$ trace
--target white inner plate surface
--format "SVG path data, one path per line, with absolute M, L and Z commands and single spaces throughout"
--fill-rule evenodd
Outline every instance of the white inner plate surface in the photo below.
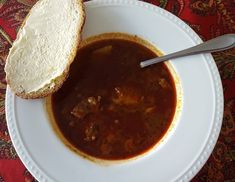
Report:
M 128 162 L 106 166 L 86 160 L 65 147 L 53 130 L 44 106 L 44 100 L 26 100 L 16 97 L 7 87 L 6 100 L 6 110 L 8 126 L 11 138 L 18 154 L 21 159 L 30 172 L 40 181 L 50 181 L 107 182 L 141 182 L 146 181 L 151 182 L 162 181 L 160 182 L 175 181 L 189 181 L 200 169 L 206 161 L 213 149 L 219 134 L 222 120 L 223 110 L 223 95 L 220 77 L 214 61 L 210 54 L 206 54 L 180 58 L 171 62 L 180 79 L 183 95 L 183 102 L 182 111 L 172 132 L 162 145 L 148 155 L 139 159 Z M 166 54 L 192 46 L 202 42 L 198 35 L 191 30 L 188 26 L 175 16 L 164 10 L 152 5 L 138 1 L 120 0 L 105 0 L 101 1 L 93 1 L 85 3 L 86 7 L 86 20 L 83 32 L 83 38 L 102 33 L 113 32 L 122 32 L 137 35 L 149 41 L 164 53 Z

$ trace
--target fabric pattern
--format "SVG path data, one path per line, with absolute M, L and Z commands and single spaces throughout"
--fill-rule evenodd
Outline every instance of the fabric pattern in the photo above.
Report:
M 5 117 L 5 95 L 6 85 L 4 69 L 5 62 L 9 49 L 16 37 L 17 32 L 22 22 L 30 9 L 37 0 L 0 0 L 0 182 L 31 182 L 36 181 L 27 170 L 19 159 L 11 142 L 8 132 Z M 207 162 L 198 174 L 194 177 L 193 182 L 224 182 L 235 182 L 235 49 L 231 49 L 229 50 L 213 54 L 213 56 L 219 69 L 222 80 L 225 100 L 225 105 L 222 129 L 216 146 L 212 154 Z M 204 41 L 226 33 L 235 33 L 235 0 L 145 0 L 145 1 L 161 7 L 171 12 L 180 18 L 193 28 L 201 37 Z

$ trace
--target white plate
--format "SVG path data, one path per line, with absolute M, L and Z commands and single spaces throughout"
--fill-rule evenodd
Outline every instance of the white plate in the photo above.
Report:
M 40 181 L 70 181 L 91 182 L 95 181 L 100 182 L 121 182 L 126 181 L 130 182 L 183 181 L 189 181 L 200 169 L 208 158 L 215 144 L 220 131 L 223 111 L 223 95 L 220 77 L 214 61 L 210 54 L 181 58 L 172 62 L 173 67 L 179 76 L 182 85 L 183 97 L 183 106 L 181 115 L 170 136 L 164 144 L 146 157 L 130 162 L 107 166 L 103 166 L 82 158 L 69 150 L 57 137 L 51 127 L 50 123 L 47 118 L 47 114 L 43 105 L 43 100 L 24 100 L 17 97 L 7 87 L 6 102 L 6 110 L 8 126 L 11 138 L 18 154 L 21 159 L 30 172 Z M 85 3 L 87 16 L 83 34 L 83 38 L 93 35 L 108 32 L 124 32 L 137 35 L 153 43 L 157 47 L 165 53 L 170 53 L 202 42 L 198 35 L 191 30 L 188 26 L 175 16 L 164 10 L 152 5 L 137 1 L 117 0 L 105 0 L 103 1 L 93 1 Z

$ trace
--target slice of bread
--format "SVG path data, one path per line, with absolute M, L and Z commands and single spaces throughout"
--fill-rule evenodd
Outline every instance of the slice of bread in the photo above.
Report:
M 85 18 L 85 15 L 82 0 L 39 0 L 30 11 L 19 31 L 7 58 L 6 65 L 5 64 L 6 79 L 12 91 L 17 95 L 23 98 L 41 98 L 49 95 L 58 90 L 66 79 L 68 75 L 70 65 L 76 55 L 77 49 L 80 43 L 81 39 L 80 37 Z

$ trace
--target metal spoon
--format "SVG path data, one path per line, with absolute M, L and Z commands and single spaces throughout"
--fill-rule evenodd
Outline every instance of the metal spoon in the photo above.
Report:
M 192 55 L 196 54 L 203 53 L 213 52 L 226 50 L 231 48 L 235 47 L 235 34 L 227 34 L 223 35 L 205 42 L 187 49 L 173 53 L 163 56 L 155 58 L 149 60 L 143 61 L 140 64 L 141 68 L 142 68 L 164 61 L 175 58 Z

